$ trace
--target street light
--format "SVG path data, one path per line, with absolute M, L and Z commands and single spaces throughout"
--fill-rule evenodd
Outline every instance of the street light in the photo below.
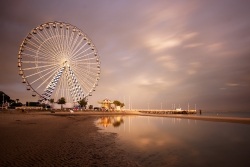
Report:
M 4 102 L 4 94 L 2 94 L 3 96 L 2 108 L 3 108 Z

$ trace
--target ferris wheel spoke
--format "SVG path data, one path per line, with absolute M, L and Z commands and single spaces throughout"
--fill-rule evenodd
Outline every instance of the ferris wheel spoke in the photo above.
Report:
M 90 74 L 94 76 L 95 75 L 97 75 L 97 73 L 92 72 L 94 71 L 86 70 L 82 67 L 78 67 L 72 66 L 72 69 L 74 69 L 74 71 L 78 71 L 83 74 Z M 96 68 L 95 67 L 95 69 L 96 69 Z
M 52 40 L 47 40 L 48 42 L 48 47 L 49 47 L 53 48 L 51 49 L 54 50 L 55 53 L 58 52 L 57 46 L 54 45 L 54 41 L 55 43 L 54 39 L 55 37 L 54 36 L 50 37 L 49 33 L 47 31 L 49 30 L 45 30 L 44 33 L 47 39 L 51 39 Z M 55 47 L 50 47 L 53 46 Z
M 90 47 L 88 48 L 77 54 L 76 55 L 77 52 L 74 53 L 72 57 L 73 58 L 74 58 L 82 54 L 91 49 Z M 93 52 L 91 53 L 86 54 L 88 55 L 80 56 L 83 57 L 87 57 L 85 56 L 95 53 Z
M 71 55 L 71 51 L 72 52 L 70 47 L 69 46 L 69 30 L 66 30 L 66 38 L 65 43 L 66 47 L 65 45 L 66 51 L 66 53 L 68 56 Z
M 47 52 L 47 53 L 42 50 L 38 50 L 42 52 L 39 52 L 40 55 L 47 55 L 43 57 L 49 57 L 50 54 Z M 37 50 L 35 50 L 31 48 L 26 46 L 25 49 L 29 51 L 37 54 Z
M 60 51 L 64 51 L 63 50 L 61 43 L 61 38 L 62 38 L 57 28 L 55 28 L 55 31 L 57 38 L 56 38 L 58 46 Z
M 81 59 L 76 61 L 76 59 L 75 59 L 70 62 L 83 62 L 84 60 L 84 62 L 87 61 L 92 60 L 96 60 L 98 58 L 94 57 L 91 57 L 93 58 L 89 58 Z M 76 64 L 77 64 L 78 63 L 76 63 Z
M 72 50 L 73 55 L 75 51 L 79 46 L 81 43 L 82 45 L 82 42 L 84 39 L 85 38 L 81 38 L 81 39 L 76 46 L 72 49 Z
M 42 64 L 56 64 L 54 62 L 46 61 L 22 61 L 22 63 L 34 63 L 39 64 L 37 63 Z
M 42 66 L 39 66 L 28 68 L 21 69 L 24 70 L 22 71 L 35 69 L 42 68 L 43 68 L 56 65 L 58 63 L 54 63 L 54 64 Z
M 69 41 L 69 47 L 72 52 L 72 42 L 75 35 L 75 33 L 72 29 Z
M 50 49 L 51 47 L 50 46 L 52 45 L 46 44 L 49 42 L 45 42 L 47 43 L 41 41 L 38 37 L 34 35 L 33 38 L 38 44 L 41 44 L 39 46 L 30 40 L 29 39 L 29 43 L 33 46 L 37 48 L 37 50 L 44 50 L 42 51 L 48 53 L 52 51 Z M 40 38 L 42 38 L 40 34 L 41 34 L 38 30 L 38 33 L 37 33 Z M 46 49 L 41 49 L 41 46 L 44 46 L 45 48 Z M 53 39 L 53 36 L 52 37 Z M 46 50 L 48 51 L 45 51 Z M 53 54 L 53 51 L 52 52 Z
M 34 73 L 30 75 L 24 77 L 28 78 L 35 75 L 40 74 L 43 72 L 53 69 L 58 68 L 59 67 L 53 67 L 55 66 L 48 68 L 44 70 Z
M 51 27 L 49 28 L 50 36 L 54 37 L 52 39 L 51 37 L 53 44 L 54 42 L 54 47 L 56 48 L 57 52 L 60 52 L 60 47 L 58 46 L 58 42 L 57 38 L 59 38 L 54 34 L 53 29 L 53 27 Z
M 77 39 L 78 41 L 79 34 L 78 36 L 76 32 L 75 31 L 76 35 L 76 38 L 74 40 L 72 46 L 71 44 L 71 48 L 73 51 L 75 46 Z
M 86 51 L 89 49 L 86 50 L 81 53 L 78 53 L 80 54 L 73 56 L 75 57 L 71 59 L 73 59 L 73 61 L 78 61 L 78 60 L 86 57 L 92 54 L 94 54 L 94 52 L 92 52 L 85 54 L 81 56 L 80 55 Z M 86 59 L 85 58 L 85 60 L 86 60 Z
M 86 48 L 84 47 L 88 44 L 86 43 L 83 45 L 77 50 L 72 53 L 72 59 L 74 59 L 74 58 L 78 52 L 84 48 Z M 83 50 L 85 51 L 89 49 L 90 48 Z M 83 53 L 83 52 L 82 51 L 82 53 Z
M 37 33 L 40 38 L 44 41 L 47 41 L 42 43 L 44 45 L 42 45 L 44 49 L 48 51 L 49 52 L 53 53 L 54 55 L 56 53 L 55 49 L 52 47 L 50 46 L 53 46 L 51 42 L 50 41 L 50 40 L 45 39 L 48 38 L 44 36 L 43 33 L 42 34 L 39 30 L 38 33 Z M 43 30 L 45 32 L 47 31 L 45 30 L 47 29 Z
M 41 76 L 39 78 L 30 83 L 31 85 L 33 84 L 39 80 L 43 79 L 46 76 L 50 74 L 51 74 L 50 76 L 47 77 L 47 79 L 45 79 L 46 81 L 56 73 L 57 69 L 54 70 L 51 70 L 51 71 Z M 40 85 L 38 86 L 39 89 Z M 45 83 L 43 82 L 43 83 Z M 52 73 L 52 74 L 51 73 Z
M 93 86 L 92 85 L 89 81 L 88 79 L 93 80 L 91 81 L 95 81 L 95 78 L 93 78 L 88 75 L 84 75 L 83 77 L 86 79 L 83 81 L 86 81 L 81 83 L 86 83 L 84 82 L 88 83 L 89 86 Z M 83 74 L 79 71 L 75 71 L 76 75 L 78 76 L 83 76 L 81 74 Z M 79 79 L 81 79 L 81 77 L 76 77 Z
M 50 59 L 54 57 L 52 56 L 48 56 L 48 54 L 45 54 L 41 52 L 38 54 L 37 55 L 37 51 L 34 50 L 30 51 L 36 54 L 32 55 L 34 54 L 24 53 L 22 53 L 22 55 L 32 57 L 39 58 L 37 57 L 42 58 L 50 58 Z

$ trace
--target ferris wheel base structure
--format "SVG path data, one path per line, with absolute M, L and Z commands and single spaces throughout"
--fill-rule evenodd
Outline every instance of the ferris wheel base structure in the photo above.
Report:
M 70 108 L 70 109 L 74 107 L 75 105 L 72 103 L 66 103 L 62 105 L 63 108 L 66 109 Z M 61 104 L 54 103 L 51 105 L 52 109 L 61 109 L 61 105 Z
M 21 43 L 18 55 L 18 60 L 19 74 L 22 78 L 22 83 L 26 84 L 26 89 L 32 92 L 32 97 L 38 97 L 39 102 L 44 103 L 49 103 L 50 98 L 56 101 L 62 97 L 66 98 L 66 102 L 77 105 L 79 101 L 83 99 L 87 100 L 88 97 L 92 95 L 100 79 L 100 59 L 96 48 L 91 39 L 78 28 L 68 23 L 54 21 L 56 22 L 48 22 L 40 25 L 31 30 Z

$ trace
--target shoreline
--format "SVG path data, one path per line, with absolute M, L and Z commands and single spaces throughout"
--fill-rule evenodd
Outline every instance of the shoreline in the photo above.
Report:
M 147 114 L 136 111 L 128 111 L 114 112 L 110 112 L 90 111 L 77 111 L 73 113 L 71 113 L 67 111 L 55 111 L 55 113 L 51 113 L 50 111 L 41 111 L 25 110 L 27 111 L 23 113 L 23 112 L 17 110 L 11 111 L 7 111 L 7 110 L 3 113 L 8 114 L 8 113 L 13 114 L 21 114 L 48 115 L 67 116 L 91 115 L 96 116 L 101 115 L 127 115 L 127 116 L 131 115 L 144 116 L 161 117 L 174 118 L 189 119 L 206 121 L 215 122 L 222 122 L 233 123 L 246 124 L 250 124 L 250 118 L 232 117 L 223 117 L 205 116 L 199 115 L 199 116 L 191 114 L 190 115 L 182 114 L 184 115 L 178 114 Z M 0 112 L 0 114 L 2 113 L 4 112 Z

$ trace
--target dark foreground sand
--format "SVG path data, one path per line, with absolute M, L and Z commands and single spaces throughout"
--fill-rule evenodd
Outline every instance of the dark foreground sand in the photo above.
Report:
M 93 124 L 96 117 L 88 115 L 57 115 L 53 114 L 47 115 L 34 113 L 24 114 L 22 113 L 18 114 L 0 113 L 0 167 L 7 166 L 138 166 L 137 162 L 133 162 L 127 157 L 128 153 L 118 147 L 116 140 L 117 134 L 113 133 L 102 133 L 98 132 L 98 128 Z

